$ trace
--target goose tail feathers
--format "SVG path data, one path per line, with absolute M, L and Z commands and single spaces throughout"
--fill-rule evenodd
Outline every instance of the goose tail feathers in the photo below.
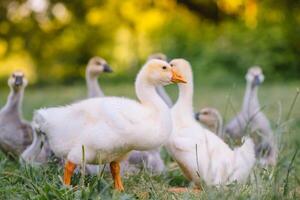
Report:
M 254 165 L 256 161 L 255 152 L 255 147 L 254 143 L 252 139 L 248 137 L 246 137 L 242 146 L 234 150 L 235 152 L 235 160 L 234 169 L 235 169 L 233 174 L 235 180 L 239 180 L 243 181 L 245 180 L 240 180 L 244 177 L 248 177 L 248 176 L 251 172 Z

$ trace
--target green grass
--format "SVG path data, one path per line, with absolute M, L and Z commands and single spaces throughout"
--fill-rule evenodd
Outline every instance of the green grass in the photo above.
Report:
M 296 89 L 300 84 L 275 84 L 271 85 L 263 84 L 259 91 L 261 105 L 265 105 L 264 111 L 271 121 L 275 133 L 282 136 L 280 143 L 280 152 L 277 167 L 265 169 L 257 167 L 246 185 L 232 184 L 228 186 L 217 188 L 204 186 L 203 191 L 199 194 L 188 193 L 184 194 L 175 194 L 167 192 L 167 188 L 174 186 L 190 186 L 179 170 L 164 150 L 162 154 L 168 167 L 167 171 L 159 176 L 152 176 L 145 171 L 133 176 L 124 176 L 124 181 L 126 192 L 122 194 L 112 190 L 112 181 L 109 173 L 102 176 L 85 176 L 83 184 L 80 174 L 74 176 L 72 182 L 75 187 L 67 188 L 62 185 L 61 177 L 63 173 L 62 166 L 53 161 L 47 165 L 39 167 L 20 166 L 18 162 L 7 159 L 4 155 L 0 153 L 0 199 L 200 199 L 295 199 L 300 198 L 300 157 L 298 152 L 300 141 L 300 99 L 293 107 L 290 119 L 287 122 L 287 116 L 294 97 L 296 93 Z M 28 87 L 25 94 L 23 111 L 26 119 L 31 120 L 33 110 L 38 108 L 65 104 L 85 98 L 86 92 L 84 84 L 73 86 L 54 86 L 42 88 L 36 88 Z M 244 85 L 226 86 L 212 86 L 203 84 L 195 86 L 195 110 L 208 106 L 217 107 L 225 117 L 227 122 L 240 108 L 244 90 Z M 134 97 L 134 91 L 131 83 L 120 84 L 107 84 L 101 85 L 107 95 L 125 96 Z M 5 104 L 8 88 L 1 88 L 0 99 L 0 105 Z M 173 99 L 176 99 L 177 90 L 175 86 L 169 86 L 168 89 Z

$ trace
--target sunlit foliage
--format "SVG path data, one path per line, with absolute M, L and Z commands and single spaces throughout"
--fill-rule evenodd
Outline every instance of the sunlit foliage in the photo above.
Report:
M 286 1 L 281 0 L 276 3 L 269 1 L 262 2 L 255 0 L 190 0 L 186 1 L 164 0 L 159 1 L 149 0 L 105 0 L 101 1 L 91 0 L 58 1 L 54 0 L 2 0 L 0 4 L 0 79 L 5 80 L 8 74 L 15 69 L 24 69 L 33 84 L 37 80 L 48 82 L 68 82 L 82 78 L 84 74 L 84 67 L 90 57 L 96 55 L 105 57 L 115 70 L 114 77 L 134 76 L 134 73 L 151 53 L 161 51 L 165 53 L 170 57 L 186 57 L 191 61 L 197 73 L 211 73 L 211 80 L 219 80 L 227 76 L 238 76 L 244 72 L 246 68 L 254 64 L 259 64 L 268 72 L 274 75 L 269 79 L 297 79 L 296 73 L 300 73 L 300 62 L 297 56 L 300 52 L 299 10 L 299 3 L 290 0 Z

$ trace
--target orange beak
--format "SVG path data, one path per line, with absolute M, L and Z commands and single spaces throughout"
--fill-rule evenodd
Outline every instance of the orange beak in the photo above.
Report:
M 173 69 L 172 70 L 172 75 L 171 82 L 176 83 L 187 83 L 187 82 L 183 76 L 179 73 L 177 72 Z

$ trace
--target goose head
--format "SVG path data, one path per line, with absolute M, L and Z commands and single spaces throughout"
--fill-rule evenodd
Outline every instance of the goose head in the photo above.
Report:
M 202 109 L 199 112 L 195 113 L 195 119 L 206 126 L 212 131 L 215 133 L 217 133 L 219 126 L 222 126 L 220 117 L 221 119 L 219 111 L 213 108 L 207 107 Z
M 185 77 L 181 75 L 182 74 L 172 68 L 170 64 L 165 61 L 157 59 L 152 59 L 148 61 L 140 72 L 142 76 L 139 76 L 147 80 L 148 83 L 150 83 L 155 86 L 162 86 L 167 85 L 171 83 L 186 83 L 186 81 Z
M 161 53 L 153 53 L 155 54 L 151 54 L 148 58 L 148 60 L 155 59 L 164 60 L 162 61 L 167 61 L 167 56 L 165 54 Z
M 24 73 L 19 71 L 15 71 L 17 72 L 13 72 L 11 76 L 9 77 L 8 82 L 9 87 L 16 92 L 20 90 L 25 88 L 27 86 L 28 82 L 26 78 L 25 77 Z
M 89 75 L 91 77 L 98 77 L 102 72 L 106 72 L 108 73 L 112 72 L 112 70 L 111 68 L 103 58 L 98 57 L 94 57 L 89 60 L 88 65 L 86 71 L 88 76 Z
M 248 83 L 250 83 L 252 87 L 254 87 L 260 85 L 264 80 L 264 76 L 262 70 L 259 66 L 255 66 L 251 67 L 248 71 L 246 75 L 246 79 Z
M 192 72 L 190 63 L 184 59 L 178 58 L 176 59 L 174 59 L 170 61 L 170 65 L 173 69 L 174 70 L 181 73 L 189 82 L 192 81 Z

